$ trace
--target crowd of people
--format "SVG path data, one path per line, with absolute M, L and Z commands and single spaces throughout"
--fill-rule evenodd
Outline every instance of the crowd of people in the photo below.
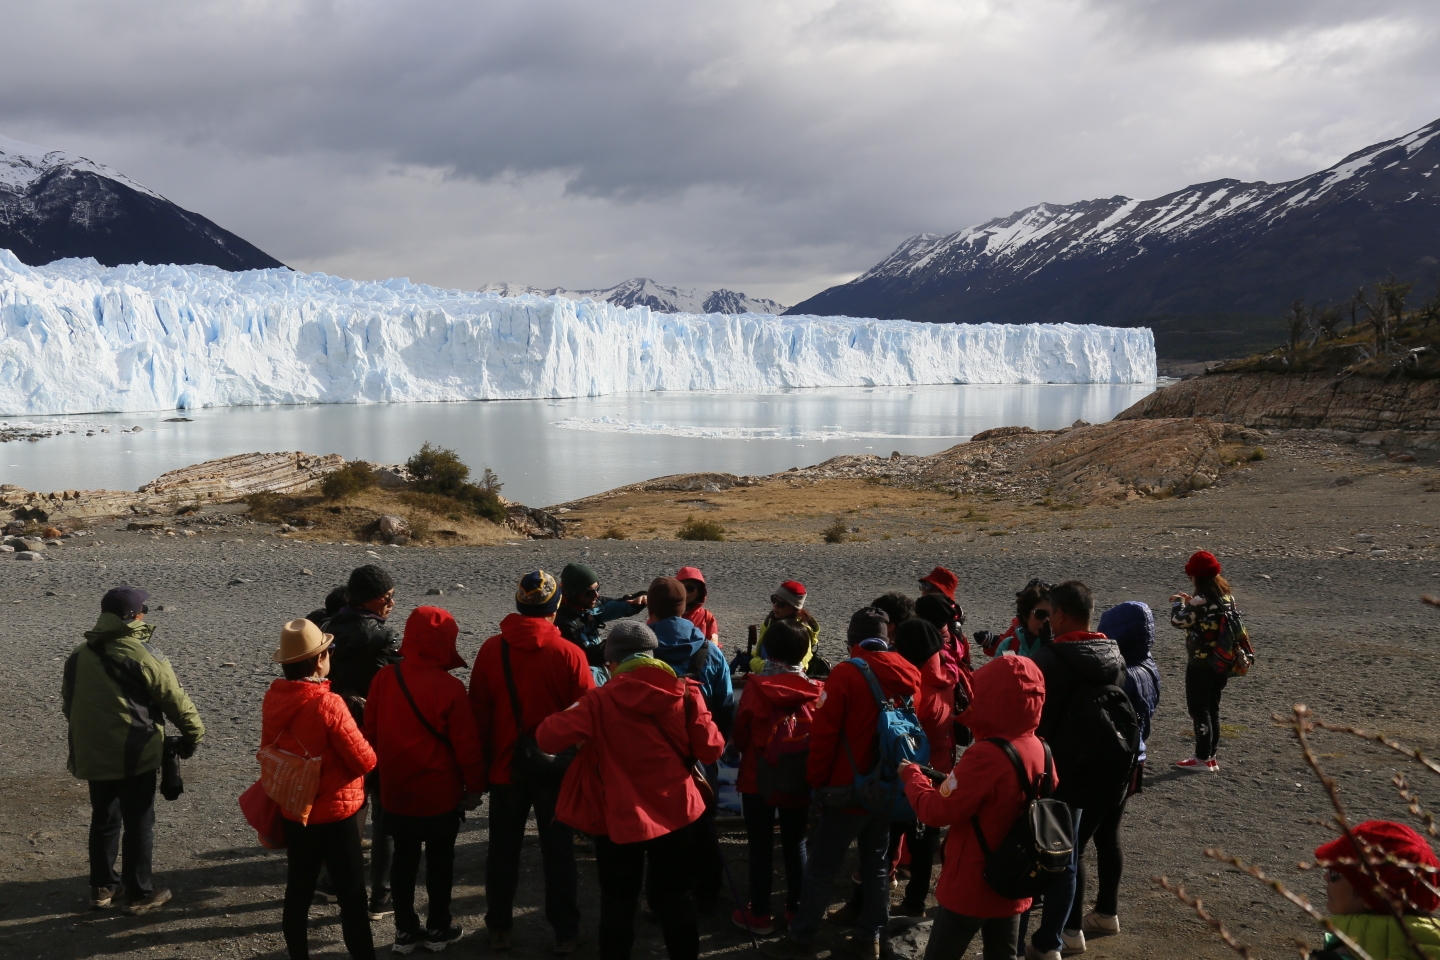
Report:
M 748 883 L 728 912 L 775 960 L 809 960 L 827 922 L 847 930 L 836 949 L 856 957 L 880 958 L 892 914 L 934 917 L 926 958 L 960 960 L 978 935 L 986 960 L 1052 960 L 1085 952 L 1086 938 L 1119 934 L 1123 813 L 1145 784 L 1146 745 L 1162 688 L 1151 608 L 1126 600 L 1099 615 L 1085 583 L 1033 580 L 1020 590 L 1008 630 L 967 635 L 956 574 L 938 566 L 918 582 L 916 596 L 887 592 L 854 612 L 845 629 L 846 658 L 828 662 L 804 584 L 787 579 L 772 592 L 770 612 L 727 657 L 702 571 L 690 565 L 622 598 L 603 597 L 595 570 L 573 562 L 557 577 L 538 569 L 519 579 L 511 612 L 468 664 L 457 650 L 458 622 L 438 606 L 415 607 L 399 632 L 390 622 L 396 585 L 381 566 L 363 565 L 310 616 L 284 623 L 273 658 L 282 672 L 264 696 L 260 779 L 241 803 L 263 842 L 288 852 L 282 928 L 290 957 L 306 958 L 308 913 L 316 895 L 338 902 L 346 949 L 360 960 L 376 955 L 371 923 L 393 915 L 393 952 L 440 951 L 463 935 L 450 910 L 459 823 L 488 797 L 485 936 L 492 951 L 511 949 L 526 825 L 533 813 L 554 954 L 572 955 L 584 941 L 576 847 L 593 849 L 599 893 L 598 953 L 605 960 L 630 957 L 641 894 L 673 960 L 698 957 L 701 916 L 718 908 L 727 871 L 715 825 L 719 763 L 735 766 L 748 849 Z M 125 585 L 104 594 L 99 622 L 65 663 L 63 689 L 73 775 L 90 783 L 91 904 L 143 915 L 171 899 L 151 878 L 156 788 L 204 740 L 204 726 L 167 660 L 150 646 L 145 590 Z M 1171 598 L 1170 624 L 1185 633 L 1185 701 L 1195 729 L 1195 755 L 1174 762 L 1179 771 L 1217 773 L 1220 699 L 1229 677 L 1243 675 L 1254 655 L 1218 560 L 1200 551 L 1185 566 L 1193 586 Z M 1332 910 L 1369 916 L 1342 925 L 1378 942 L 1401 923 L 1344 858 L 1327 847 Z M 1416 862 L 1435 863 L 1425 840 L 1383 824 L 1366 828 Z M 1440 935 L 1429 914 L 1440 902 L 1409 890 L 1407 928 Z M 832 896 L 852 844 L 859 860 L 849 898 L 837 907 Z M 1089 910 L 1084 850 L 1094 842 L 1098 875 Z M 772 888 L 777 827 L 784 881 L 779 903 Z M 423 851 L 427 905 L 423 922 L 415 906 Z M 368 885 L 363 845 L 370 821 Z

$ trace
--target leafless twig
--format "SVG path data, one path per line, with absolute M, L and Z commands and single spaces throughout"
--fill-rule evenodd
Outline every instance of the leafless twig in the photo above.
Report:
M 1183 885 L 1172 885 L 1165 876 L 1152 877 L 1152 882 L 1161 888 L 1171 893 L 1182 903 L 1193 910 L 1197 916 L 1213 930 L 1228 947 L 1247 960 L 1257 960 L 1251 948 L 1246 944 L 1234 937 L 1219 919 L 1210 914 L 1205 908 L 1201 898 L 1191 898 L 1185 891 Z M 1373 960 L 1366 955 L 1359 960 Z
M 1227 854 L 1219 848 L 1209 847 L 1204 852 L 1207 857 L 1228 864 L 1257 879 L 1269 886 L 1287 900 L 1301 909 L 1327 931 L 1333 935 L 1353 953 L 1357 960 L 1373 960 L 1361 947 L 1338 929 L 1330 919 L 1312 905 L 1307 898 L 1288 889 L 1280 881 L 1270 878 L 1258 867 L 1247 864 L 1237 857 Z
M 1396 786 L 1401 799 L 1405 801 L 1410 812 L 1418 818 L 1424 821 L 1428 834 L 1432 837 L 1440 836 L 1440 831 L 1437 831 L 1436 820 L 1434 814 L 1422 807 L 1419 796 L 1412 791 L 1403 773 L 1397 772 L 1391 782 Z
M 1312 726 L 1326 731 L 1350 734 L 1366 740 L 1378 743 L 1417 761 L 1434 773 L 1440 776 L 1440 765 L 1426 756 L 1417 748 L 1412 748 L 1378 733 L 1373 733 L 1353 726 L 1333 724 L 1312 716 L 1308 720 Z M 1291 726 L 1289 722 L 1276 720 L 1285 726 Z

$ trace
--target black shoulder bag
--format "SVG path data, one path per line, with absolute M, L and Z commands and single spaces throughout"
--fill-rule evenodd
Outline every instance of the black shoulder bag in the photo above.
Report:
M 553 756 L 540 749 L 532 731 L 525 731 L 518 692 L 514 680 L 509 657 L 508 642 L 501 639 L 501 661 L 517 735 L 512 748 L 511 780 L 518 785 L 535 789 L 556 791 L 560 789 L 566 771 L 578 751 L 578 745 Z
M 1054 780 L 1052 756 L 1048 744 L 1044 744 L 1045 764 L 1044 773 L 1037 783 L 1031 783 L 1020 759 L 1010 742 L 1001 738 L 986 738 L 1003 749 L 1013 766 L 1024 798 L 1020 813 L 998 848 L 992 851 L 986 840 L 977 815 L 972 817 L 972 825 L 985 859 L 984 879 L 995 893 L 1010 900 L 1026 899 L 1044 893 L 1069 864 L 1074 844 L 1074 821 L 1068 804 L 1050 798 Z

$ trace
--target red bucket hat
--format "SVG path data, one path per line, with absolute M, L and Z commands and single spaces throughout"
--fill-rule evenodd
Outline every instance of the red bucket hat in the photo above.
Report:
M 1436 869 L 1440 864 L 1427 841 L 1409 826 L 1391 821 L 1371 820 L 1352 828 L 1354 834 L 1369 850 L 1372 858 L 1390 858 Z M 1394 897 L 1406 902 L 1405 913 L 1431 914 L 1440 906 L 1440 898 L 1420 880 L 1423 876 L 1432 887 L 1440 886 L 1440 874 L 1387 864 L 1376 867 L 1376 872 L 1382 886 Z M 1378 913 L 1389 914 L 1391 909 L 1359 864 L 1360 855 L 1347 837 L 1343 835 L 1315 849 L 1317 865 L 1340 872 L 1351 884 L 1371 909 Z
M 936 566 L 930 573 L 919 579 L 920 583 L 930 584 L 953 602 L 955 591 L 958 586 L 958 576 L 944 566 Z
M 1186 563 L 1184 571 L 1187 576 L 1199 578 L 1213 577 L 1222 574 L 1222 568 L 1217 558 L 1211 553 L 1207 551 L 1197 551 Z

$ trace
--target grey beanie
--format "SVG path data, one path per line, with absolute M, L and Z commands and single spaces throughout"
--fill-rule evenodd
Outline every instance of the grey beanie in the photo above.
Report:
M 633 654 L 656 650 L 660 644 L 655 634 L 647 625 L 635 620 L 621 620 L 612 627 L 605 641 L 605 660 L 610 663 L 618 663 Z

